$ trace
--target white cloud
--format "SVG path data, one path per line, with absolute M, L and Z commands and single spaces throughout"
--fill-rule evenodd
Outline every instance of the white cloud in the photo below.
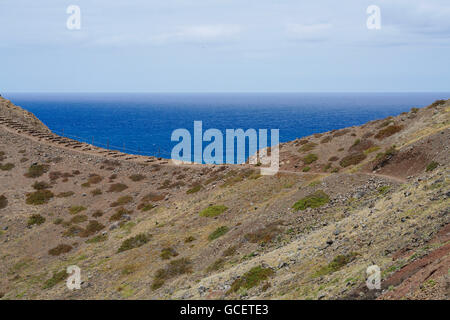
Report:
M 228 41 L 234 39 L 241 31 L 241 27 L 237 25 L 194 25 L 192 26 L 184 26 L 176 28 L 174 31 L 170 32 L 156 34 L 152 35 L 142 34 L 126 34 L 110 36 L 103 36 L 91 42 L 91 44 L 110 46 L 148 45 L 161 45 L 179 43 L 210 43 Z

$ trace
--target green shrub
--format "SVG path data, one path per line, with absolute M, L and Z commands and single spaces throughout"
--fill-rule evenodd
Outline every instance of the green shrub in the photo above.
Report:
M 228 232 L 229 230 L 230 229 L 226 226 L 222 226 L 220 227 L 219 227 L 213 232 L 208 236 L 208 240 L 212 241 L 222 236 Z
M 245 239 L 250 242 L 253 243 L 260 243 L 258 244 L 268 243 L 273 240 L 274 237 L 280 233 L 280 230 L 278 226 L 280 224 L 277 222 L 272 222 L 264 227 L 255 231 L 256 232 L 249 233 L 245 235 Z
M 46 203 L 51 199 L 55 196 L 54 195 L 51 191 L 47 190 L 39 190 L 32 193 L 27 194 L 27 196 L 26 203 L 30 205 L 41 205 Z
M 129 211 L 122 207 L 118 207 L 120 208 L 117 208 L 115 213 L 111 216 L 109 220 L 112 221 L 118 221 L 122 219 L 124 215 L 133 213 L 131 212 L 133 211 Z
M 379 150 L 381 148 L 378 146 L 373 146 L 369 148 L 365 150 L 364 149 L 364 154 L 367 155 L 374 152 Z
M 70 221 L 70 223 L 81 223 L 87 221 L 88 217 L 85 215 L 75 215 Z
M 37 181 L 31 186 L 36 190 L 42 190 L 51 188 L 52 186 L 48 183 L 44 181 L 37 182 Z
M 49 249 L 48 253 L 53 256 L 58 256 L 62 254 L 70 252 L 73 248 L 72 246 L 65 244 L 61 244 L 50 250 Z
M 311 168 L 308 166 L 305 167 L 301 170 L 304 172 L 309 172 Z
M 139 234 L 134 237 L 127 239 L 123 242 L 121 246 L 118 250 L 118 253 L 140 247 L 147 243 L 150 240 L 151 236 L 147 234 L 142 233 L 140 234 Z
M 133 201 L 133 197 L 131 196 L 123 196 L 121 197 L 120 197 L 114 202 L 109 206 L 114 207 L 115 207 L 124 205 L 129 203 Z
M 309 154 L 303 158 L 303 162 L 306 164 L 310 164 L 318 160 L 318 156 L 315 154 L 311 154 L 313 153 Z
M 144 175 L 138 174 L 134 174 L 128 177 L 133 181 L 136 182 L 140 181 L 146 178 Z
M 382 186 L 377 189 L 380 194 L 383 195 L 387 194 L 389 191 L 391 187 L 389 186 Z
M 64 198 L 72 196 L 75 194 L 73 191 L 67 191 L 69 192 L 64 192 L 60 193 L 55 197 L 59 198 Z
M 7 164 L 2 165 L 4 164 L 0 164 L 0 170 L 5 171 L 9 171 L 11 170 L 16 166 L 12 163 L 5 163 Z
M 250 289 L 260 284 L 261 282 L 266 280 L 274 274 L 273 270 L 269 268 L 264 268 L 260 266 L 256 266 L 251 269 L 247 272 L 240 278 L 236 279 L 232 284 L 231 287 L 227 293 L 228 294 L 236 292 L 241 288 Z
M 317 145 L 316 143 L 312 142 L 308 142 L 298 149 L 298 152 L 302 153 L 303 152 L 307 152 L 313 150 Z
M 90 239 L 86 240 L 86 243 L 90 244 L 102 242 L 106 241 L 108 239 L 108 235 L 106 234 L 104 235 L 98 235 Z
M 80 238 L 81 237 L 85 238 L 95 234 L 105 228 L 105 226 L 97 221 L 95 220 L 90 220 L 86 227 L 85 228 L 80 234 Z
M 48 289 L 53 287 L 59 283 L 65 280 L 68 276 L 66 270 L 64 270 L 53 274 L 52 278 L 48 279 L 44 284 L 43 289 Z
M 434 161 L 432 161 L 432 162 L 428 164 L 426 168 L 426 172 L 430 172 L 437 168 L 439 165 L 440 164 Z
M 351 165 L 355 165 L 358 164 L 364 160 L 367 156 L 363 153 L 355 153 L 344 157 L 344 158 L 341 159 L 340 164 L 343 167 L 347 167 Z
M 71 206 L 69 209 L 70 214 L 74 215 L 86 210 L 87 209 L 83 206 Z
M 111 184 L 109 189 L 108 192 L 121 192 L 128 188 L 128 186 L 122 183 L 114 183 L 116 184 Z
M 192 272 L 191 261 L 187 258 L 182 258 L 175 260 L 171 261 L 165 268 L 157 270 L 151 287 L 154 291 L 164 285 L 165 281 L 180 275 L 190 273 Z
M 97 210 L 91 215 L 96 218 L 99 217 L 103 216 L 104 212 L 103 214 L 103 211 L 99 210 Z
M 194 186 L 190 189 L 185 192 L 188 194 L 192 194 L 197 192 L 201 190 L 202 188 L 202 186 L 201 185 L 197 185 L 195 186 Z
M 328 203 L 329 201 L 329 197 L 326 193 L 321 190 L 319 190 L 309 195 L 298 201 L 293 205 L 293 209 L 296 211 L 302 210 L 306 210 L 308 208 L 315 208 L 320 207 Z
M 156 206 L 150 203 L 140 203 L 137 207 L 137 209 L 142 211 L 144 212 L 149 211 L 154 208 L 156 207 Z
M 228 207 L 227 207 L 223 205 L 214 205 L 216 206 L 211 206 L 201 211 L 199 215 L 203 217 L 214 217 L 219 215 L 228 210 Z
M 358 256 L 358 253 L 352 252 L 346 255 L 339 255 L 334 258 L 328 265 L 322 267 L 312 276 L 317 277 L 318 277 L 326 275 L 334 272 L 339 270 L 349 263 L 356 259 L 356 256 Z
M 34 214 L 30 216 L 27 222 L 27 225 L 30 226 L 35 225 L 39 225 L 43 224 L 46 220 L 44 217 L 39 214 Z
M 0 198 L 0 209 L 6 208 L 8 204 L 8 202 L 7 198 L 3 195 L 1 195 Z
M 394 134 L 397 133 L 403 129 L 403 126 L 399 125 L 391 125 L 387 127 L 380 130 L 375 136 L 376 139 L 381 140 Z
M 162 259 L 167 260 L 173 257 L 179 256 L 178 255 L 178 253 L 171 247 L 167 247 L 169 248 L 165 248 L 162 250 L 160 255 Z
M 48 171 L 49 167 L 48 165 L 42 165 L 37 164 L 39 165 L 34 165 L 30 166 L 27 172 L 26 174 L 25 172 L 25 176 L 29 178 L 36 178 L 41 176 Z
M 211 272 L 220 270 L 224 266 L 225 262 L 226 261 L 222 258 L 218 258 L 214 263 L 207 267 L 206 272 Z
M 192 236 L 187 236 L 189 237 L 186 237 L 184 241 L 185 243 L 189 243 L 195 241 L 196 239 L 196 238 Z
M 92 192 L 89 192 L 93 195 L 91 196 L 97 196 L 102 194 L 102 193 L 101 189 L 97 188 L 90 191 Z

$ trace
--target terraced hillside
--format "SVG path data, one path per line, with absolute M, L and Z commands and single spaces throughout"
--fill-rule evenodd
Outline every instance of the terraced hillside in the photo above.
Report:
M 450 101 L 438 101 L 427 107 L 354 127 L 315 135 L 280 145 L 281 168 L 276 176 L 260 176 L 260 165 L 173 165 L 170 160 L 130 155 L 103 149 L 55 135 L 32 115 L 0 97 L 0 271 L 0 298 L 5 299 L 259 299 L 448 299 L 450 288 L 449 171 Z M 367 267 L 375 264 L 382 269 L 382 290 L 368 290 L 365 284 Z M 74 264 L 81 268 L 82 290 L 71 291 L 65 286 L 66 268 Z

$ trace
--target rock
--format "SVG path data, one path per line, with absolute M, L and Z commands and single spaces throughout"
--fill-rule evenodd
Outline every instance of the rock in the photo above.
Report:
M 113 230 L 119 228 L 120 225 L 119 222 L 117 222 L 113 223 L 110 227 L 109 230 Z

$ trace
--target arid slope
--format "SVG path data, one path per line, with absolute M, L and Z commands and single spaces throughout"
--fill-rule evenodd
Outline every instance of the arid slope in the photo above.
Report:
M 259 176 L 259 165 L 174 165 L 168 160 L 129 155 L 102 149 L 55 135 L 35 117 L 0 97 L 0 297 L 4 299 L 234 299 L 350 299 L 373 298 L 449 299 L 449 181 L 450 101 L 439 101 L 427 107 L 355 127 L 320 134 L 281 144 L 281 170 L 276 176 Z M 366 290 L 366 267 L 377 264 L 382 270 L 382 290 Z M 74 264 L 81 268 L 82 290 L 71 291 L 65 286 L 66 268 Z

